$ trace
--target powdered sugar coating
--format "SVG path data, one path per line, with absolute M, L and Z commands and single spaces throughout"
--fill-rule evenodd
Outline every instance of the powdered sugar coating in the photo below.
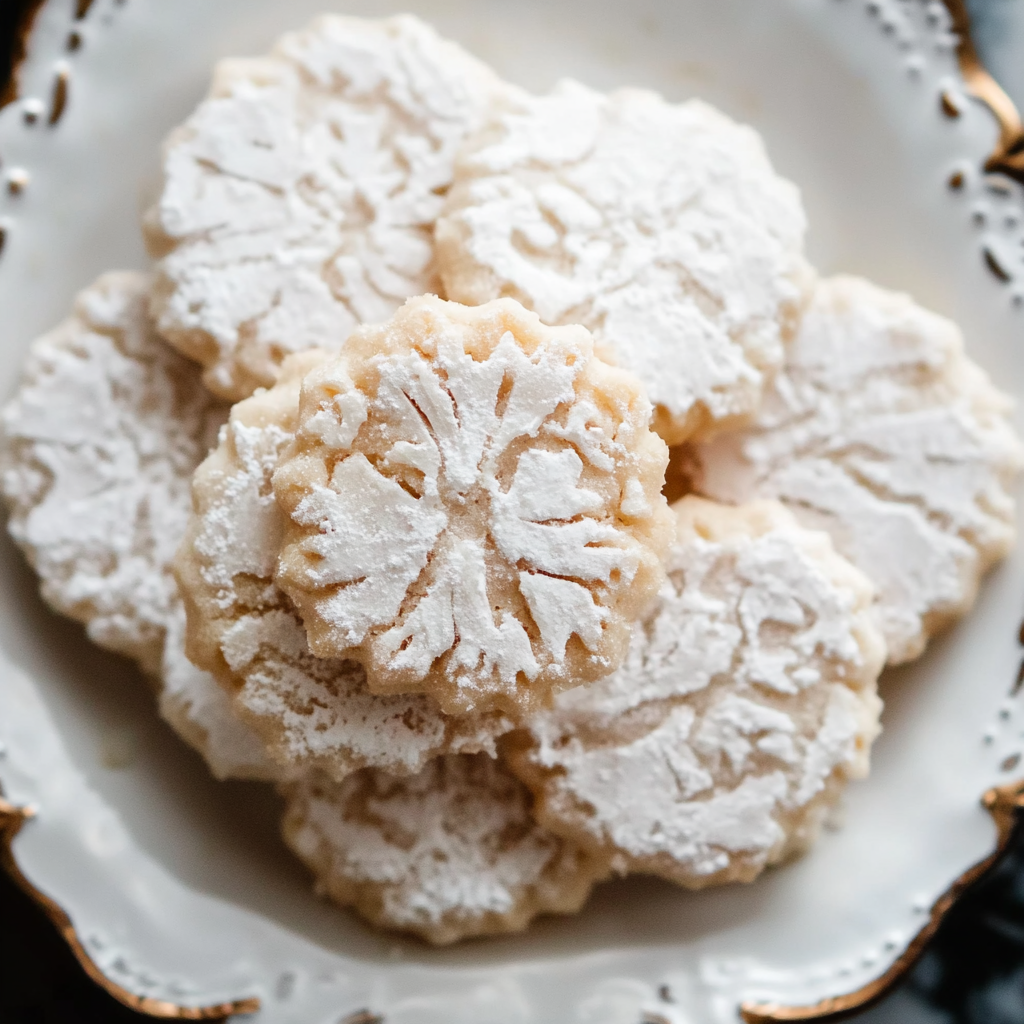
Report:
M 312 776 L 288 789 L 284 833 L 289 845 L 316 875 L 318 887 L 338 903 L 351 906 L 377 926 L 412 932 L 436 944 L 446 944 L 471 936 L 521 931 L 539 913 L 573 913 L 581 907 L 594 883 L 607 873 L 606 861 L 586 854 L 541 828 L 530 818 L 530 793 L 497 761 L 484 755 L 444 757 L 431 762 L 419 775 L 398 779 L 372 769 L 355 774 L 339 785 Z
M 777 502 L 757 502 L 734 510 L 689 496 L 675 505 L 679 533 L 669 558 L 669 578 L 655 610 L 636 628 L 628 659 L 616 673 L 592 685 L 558 695 L 554 710 L 534 716 L 510 753 L 512 769 L 535 790 L 539 822 L 583 846 L 610 854 L 617 871 L 652 872 L 693 888 L 755 877 L 764 867 L 811 843 L 822 815 L 848 779 L 865 775 L 881 706 L 874 687 L 885 657 L 884 644 L 871 612 L 872 589 L 864 577 L 834 552 L 826 534 L 804 530 Z
M 582 323 L 613 353 L 615 361 L 641 378 L 656 409 L 656 427 L 670 444 L 755 412 L 767 377 L 780 365 L 811 275 L 801 253 L 805 221 L 797 189 L 773 173 L 758 135 L 702 103 L 669 104 L 654 93 L 627 88 L 606 96 L 567 80 L 546 96 L 511 95 L 495 106 L 485 126 L 469 141 L 456 166 L 456 179 L 435 232 L 441 272 L 448 298 L 473 304 L 508 295 L 514 297 L 550 324 Z
M 286 520 L 274 499 L 270 481 L 280 459 L 293 443 L 302 376 L 326 360 L 326 354 L 315 350 L 286 360 L 278 385 L 235 406 L 218 447 L 196 472 L 194 483 L 195 510 L 179 552 L 176 569 L 188 611 L 187 649 L 194 662 L 215 674 L 231 698 L 235 711 L 262 735 L 280 769 L 292 774 L 316 768 L 339 779 L 367 765 L 402 773 L 418 772 L 428 760 L 448 751 L 494 751 L 494 738 L 512 727 L 501 715 L 449 718 L 426 696 L 377 696 L 368 691 L 363 668 L 352 660 L 316 658 L 309 650 L 302 622 L 288 598 L 272 581 Z
M 510 299 L 471 309 L 425 296 L 411 300 L 384 326 L 355 331 L 341 353 L 310 373 L 303 383 L 296 446 L 274 475 L 274 492 L 291 519 L 276 578 L 300 610 L 312 650 L 325 657 L 358 652 L 374 692 L 429 692 L 449 714 L 498 709 L 514 714 L 546 702 L 550 690 L 575 685 L 613 670 L 626 651 L 630 620 L 653 596 L 663 576 L 659 558 L 670 537 L 671 517 L 660 491 L 668 455 L 664 443 L 649 430 L 650 407 L 636 379 L 595 359 L 589 334 L 580 327 L 548 328 Z
M 269 756 L 260 736 L 237 717 L 230 697 L 211 674 L 194 666 L 185 655 L 185 610 L 178 600 L 169 619 L 161 669 L 160 714 L 187 743 L 200 753 L 216 779 L 234 778 L 278 782 L 287 777 L 287 773 Z
M 197 368 L 167 347 L 153 329 L 145 308 L 149 276 L 128 272 L 106 273 L 77 297 L 72 317 L 31 346 L 19 391 L 4 410 L 3 491 L 11 511 L 9 529 L 41 577 L 43 595 L 56 610 L 84 622 L 93 642 L 137 660 L 143 669 L 161 679 L 160 712 L 188 743 L 201 752 L 217 777 L 276 779 L 280 776 L 254 734 L 230 714 L 228 702 L 211 677 L 190 665 L 183 651 L 183 613 L 170 563 L 189 516 L 191 474 L 208 450 L 228 410 L 203 389 Z
M 165 345 L 154 332 L 146 313 L 147 276 L 134 273 L 106 273 L 77 296 L 71 317 L 32 344 L 17 393 L 4 409 L 3 494 L 10 510 L 9 531 L 40 576 L 43 596 L 56 610 L 86 624 L 88 634 L 98 645 L 138 660 L 147 672 L 159 673 L 167 618 L 177 597 L 170 562 L 188 517 L 190 474 L 205 454 L 224 413 L 223 407 L 203 390 L 194 366 Z
M 879 590 L 879 613 L 892 664 L 917 658 L 932 634 L 971 607 L 982 573 L 1009 550 L 1015 539 L 1014 487 L 1022 465 L 1022 447 L 1008 421 L 1011 403 L 964 354 L 961 334 L 953 323 L 919 307 L 911 299 L 849 276 L 821 281 L 798 336 L 753 426 L 698 447 L 697 489 L 722 501 L 745 502 L 754 497 L 779 498 L 808 526 L 828 531 L 837 549 L 869 577 Z
M 451 179 L 453 158 L 466 133 L 476 126 L 492 94 L 505 88 L 489 70 L 420 21 L 409 15 L 374 21 L 325 14 L 303 30 L 283 35 L 268 57 L 219 63 L 210 95 L 165 144 L 163 194 L 146 218 L 148 247 L 160 259 L 153 307 L 160 329 L 181 351 L 203 363 L 209 388 L 233 400 L 273 383 L 285 355 L 310 347 L 338 348 L 356 324 L 385 320 L 408 296 L 438 291 L 431 232 Z

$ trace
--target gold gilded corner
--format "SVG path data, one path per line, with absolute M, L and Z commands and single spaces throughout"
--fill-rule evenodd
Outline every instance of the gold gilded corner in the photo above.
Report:
M 1012 836 L 1018 812 L 1024 808 L 1024 779 L 1016 782 L 990 789 L 982 797 L 982 805 L 992 816 L 997 832 L 996 846 L 991 854 L 959 876 L 948 889 L 933 905 L 927 922 L 914 937 L 900 956 L 884 974 L 854 992 L 824 999 L 815 1004 L 804 1006 L 785 1006 L 773 1003 L 744 1002 L 740 1008 L 741 1018 L 748 1024 L 778 1024 L 801 1021 L 839 1021 L 860 1012 L 884 998 L 914 964 L 939 927 L 946 915 L 963 893 L 993 867 L 1006 850 Z
M 55 926 L 90 979 L 119 1002 L 133 1010 L 158 1019 L 193 1021 L 222 1021 L 231 1016 L 255 1013 L 260 1007 L 259 999 L 249 998 L 201 1007 L 186 1007 L 164 1000 L 134 994 L 107 978 L 91 959 L 82 944 L 68 915 L 58 904 L 35 887 L 20 870 L 13 853 L 13 842 L 27 821 L 34 817 L 34 810 L 28 807 L 19 807 L 0 797 L 0 865 L 29 897 L 37 903 Z
M 1013 102 L 982 64 L 972 38 L 969 15 L 965 0 L 943 0 L 952 20 L 952 27 L 958 38 L 957 54 L 960 70 L 969 93 L 988 107 L 997 121 L 1001 135 L 996 148 L 984 163 L 984 171 L 1004 174 L 1024 184 L 1024 127 L 1021 116 Z

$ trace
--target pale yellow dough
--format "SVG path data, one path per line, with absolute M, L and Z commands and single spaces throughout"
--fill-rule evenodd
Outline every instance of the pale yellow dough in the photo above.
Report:
M 352 906 L 375 926 L 410 932 L 438 945 L 469 937 L 522 931 L 538 913 L 576 913 L 597 881 L 608 874 L 607 860 L 584 852 L 537 825 L 531 818 L 529 792 L 497 761 L 485 755 L 461 755 L 435 759 L 417 776 L 398 778 L 368 768 L 338 784 L 313 776 L 284 789 L 288 803 L 283 827 L 287 843 L 315 874 L 319 890 L 341 905 Z
M 162 194 L 144 218 L 150 254 L 158 258 L 152 306 L 160 331 L 182 352 L 202 363 L 208 388 L 235 401 L 259 387 L 273 385 L 284 357 L 312 346 L 337 351 L 356 324 L 384 320 L 408 297 L 439 289 L 431 232 L 451 180 L 454 157 L 466 134 L 477 126 L 493 96 L 512 89 L 481 63 L 411 14 L 374 21 L 330 14 L 280 38 L 266 57 L 224 60 L 217 65 L 210 94 L 164 144 Z
M 628 646 L 630 622 L 645 609 L 665 576 L 660 562 L 671 536 L 672 517 L 661 494 L 668 449 L 649 427 L 651 408 L 637 379 L 595 357 L 590 334 L 581 327 L 549 328 L 511 299 L 470 308 L 428 296 L 410 300 L 388 323 L 355 331 L 341 354 L 318 365 L 303 381 L 295 443 L 274 473 L 274 492 L 290 519 L 276 579 L 301 613 L 312 652 L 323 658 L 353 656 L 365 665 L 370 689 L 378 693 L 428 693 L 451 715 L 497 710 L 516 716 L 545 705 L 553 692 L 598 678 L 617 668 Z
M 982 574 L 1010 550 L 1015 540 L 1016 496 L 1024 449 L 1011 424 L 1012 403 L 965 354 L 962 335 L 954 323 L 919 306 L 907 295 L 886 290 L 857 277 L 839 276 L 820 281 L 798 334 L 753 423 L 691 450 L 691 477 L 697 490 L 719 501 L 742 502 L 764 497 L 782 501 L 806 527 L 828 531 L 838 551 L 866 574 L 878 590 L 878 613 L 893 665 L 921 655 L 930 637 L 972 608 Z
M 871 609 L 873 591 L 866 578 L 835 553 L 826 534 L 803 529 L 779 503 L 763 501 L 734 509 L 689 496 L 675 505 L 677 536 L 669 557 L 669 577 L 655 609 L 636 627 L 630 653 L 620 670 L 602 681 L 558 695 L 553 710 L 534 716 L 525 730 L 509 737 L 506 751 L 511 767 L 536 793 L 538 822 L 596 854 L 610 857 L 616 871 L 653 873 L 692 888 L 752 879 L 765 867 L 807 847 L 847 781 L 867 774 L 870 745 L 879 731 L 876 683 L 886 651 Z
M 302 375 L 325 361 L 326 353 L 312 351 L 289 358 L 275 387 L 236 405 L 218 447 L 196 471 L 193 484 L 194 509 L 174 566 L 187 611 L 187 651 L 194 662 L 217 677 L 237 713 L 263 737 L 281 773 L 291 776 L 315 769 L 339 779 L 367 765 L 397 773 L 417 772 L 432 758 L 450 751 L 494 751 L 494 739 L 512 726 L 503 716 L 495 714 L 454 718 L 447 716 L 426 695 L 380 696 L 369 692 L 362 666 L 348 659 L 318 659 L 308 648 L 302 622 L 289 598 L 274 584 L 273 575 L 284 534 L 285 518 L 274 499 L 270 481 L 282 453 L 291 450 L 297 416 Z

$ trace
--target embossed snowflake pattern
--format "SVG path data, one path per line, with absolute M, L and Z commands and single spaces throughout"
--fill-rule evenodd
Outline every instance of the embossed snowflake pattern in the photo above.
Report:
M 313 651 L 322 658 L 354 654 L 365 662 L 375 692 L 430 692 L 450 714 L 494 708 L 517 713 L 546 702 L 552 691 L 605 675 L 620 663 L 628 640 L 628 624 L 657 588 L 671 520 L 660 490 L 666 448 L 649 429 L 650 407 L 637 381 L 593 357 L 591 337 L 581 328 L 547 328 L 510 299 L 471 309 L 429 297 L 410 301 L 389 325 L 356 332 L 341 357 L 313 371 L 303 383 L 296 451 L 275 476 L 275 493 L 291 518 L 292 535 L 281 556 L 278 581 L 300 608 Z

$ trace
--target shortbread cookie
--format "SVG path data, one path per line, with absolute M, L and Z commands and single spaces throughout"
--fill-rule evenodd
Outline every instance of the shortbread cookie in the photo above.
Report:
M 530 818 L 530 793 L 497 761 L 483 754 L 444 757 L 431 762 L 419 775 L 398 779 L 376 770 L 361 771 L 337 785 L 313 776 L 288 789 L 284 833 L 289 846 L 313 870 L 319 889 L 341 905 L 351 905 L 374 925 L 414 933 L 435 944 L 447 944 L 466 937 L 521 931 L 539 913 L 574 913 L 583 905 L 594 883 L 607 874 L 607 858 L 589 855 L 543 829 Z
M 865 577 L 834 552 L 827 534 L 806 530 L 777 502 L 757 502 L 735 509 L 688 496 L 675 505 L 679 532 L 669 558 L 669 577 L 655 610 L 637 626 L 626 663 L 608 679 L 558 695 L 553 710 L 534 716 L 527 730 L 509 739 L 510 766 L 536 793 L 538 822 L 589 850 L 612 855 L 615 870 L 654 873 L 692 888 L 754 878 L 764 867 L 808 846 L 823 816 L 847 779 L 865 776 L 880 709 L 875 686 L 886 652 L 871 609 L 873 590 Z
M 656 428 L 671 445 L 755 412 L 766 380 L 783 361 L 783 344 L 792 333 L 811 275 L 802 255 L 805 220 L 797 189 L 773 173 L 758 135 L 698 101 L 670 105 L 654 93 L 627 88 L 606 96 L 567 80 L 545 97 L 511 94 L 499 105 L 456 163 L 456 180 L 435 233 L 446 297 L 473 305 L 502 296 L 513 296 L 550 324 L 583 323 L 621 366 L 640 376 L 656 409 Z
M 136 659 L 148 673 L 159 673 L 167 619 L 177 591 L 169 565 L 188 518 L 190 474 L 206 453 L 225 414 L 223 406 L 204 391 L 194 366 L 160 341 L 146 315 L 147 276 L 134 273 L 108 273 L 77 296 L 72 317 L 31 345 L 18 392 L 4 409 L 3 493 L 10 510 L 9 531 L 40 576 L 43 596 L 54 609 L 85 624 L 90 638 L 101 646 Z
M 387 324 L 356 330 L 341 353 L 311 372 L 303 382 L 295 449 L 276 471 L 273 490 L 291 520 L 276 579 L 301 612 L 312 651 L 325 658 L 354 652 L 366 666 L 371 691 L 383 693 L 428 692 L 451 715 L 497 709 L 516 715 L 548 703 L 550 692 L 602 676 L 617 667 L 628 646 L 630 621 L 646 607 L 664 577 L 659 558 L 671 539 L 672 518 L 661 492 L 668 449 L 649 428 L 650 407 L 638 380 L 594 357 L 591 336 L 580 326 L 549 328 L 511 299 L 471 308 L 427 296 L 411 300 Z
M 216 674 L 239 715 L 260 733 L 281 770 L 292 774 L 316 768 L 339 779 L 367 765 L 405 774 L 417 772 L 432 758 L 447 752 L 495 751 L 494 740 L 512 725 L 498 714 L 455 719 L 445 715 L 425 695 L 381 696 L 370 694 L 361 665 L 346 659 L 319 659 L 310 653 L 302 623 L 288 597 L 272 582 L 286 519 L 274 500 L 270 481 L 280 458 L 293 444 L 302 376 L 327 359 L 326 353 L 314 350 L 287 359 L 278 385 L 235 406 L 219 446 L 194 474 L 194 513 L 178 556 L 176 569 L 188 611 L 188 652 L 194 663 Z
M 411 15 L 375 22 L 326 14 L 305 29 L 282 36 L 268 57 L 219 63 L 209 96 L 165 144 L 163 192 L 145 220 L 151 254 L 160 258 L 153 305 L 159 328 L 182 352 L 203 363 L 209 388 L 235 401 L 275 381 L 281 361 L 288 353 L 312 347 L 338 348 L 356 324 L 385 320 L 409 296 L 439 291 L 431 232 L 451 179 L 454 154 L 495 93 L 508 89 L 484 66 Z
M 232 699 L 211 674 L 198 668 L 189 661 L 185 653 L 185 615 L 182 603 L 177 601 L 167 622 L 167 634 L 163 654 L 159 702 L 160 714 L 188 744 L 201 754 L 216 779 L 230 778 L 278 782 L 290 778 L 288 768 L 271 759 L 259 734 L 237 717 Z
M 892 664 L 916 658 L 930 636 L 973 605 L 980 577 L 1014 542 L 1014 488 L 1022 463 L 1022 447 L 1008 421 L 1009 399 L 993 388 L 985 374 L 964 355 L 961 334 L 952 322 L 922 309 L 905 295 L 888 292 L 857 278 L 837 277 L 821 283 L 786 362 L 753 426 L 698 447 L 697 489 L 721 501 L 744 502 L 754 497 L 778 498 L 807 526 L 829 531 L 837 550 L 863 571 L 878 588 L 880 616 Z
M 43 596 L 56 610 L 85 623 L 90 638 L 99 645 L 137 660 L 146 672 L 162 680 L 160 712 L 185 740 L 201 752 L 217 777 L 277 779 L 281 776 L 253 732 L 229 714 L 229 703 L 212 678 L 189 665 L 183 651 L 183 613 L 170 563 L 189 517 L 191 474 L 214 440 L 228 410 L 203 390 L 198 369 L 166 346 L 153 329 L 146 312 L 147 275 L 126 272 L 105 274 L 77 297 L 72 317 L 31 346 L 19 391 L 4 410 L 3 492 L 11 511 L 9 529 L 41 577 Z

